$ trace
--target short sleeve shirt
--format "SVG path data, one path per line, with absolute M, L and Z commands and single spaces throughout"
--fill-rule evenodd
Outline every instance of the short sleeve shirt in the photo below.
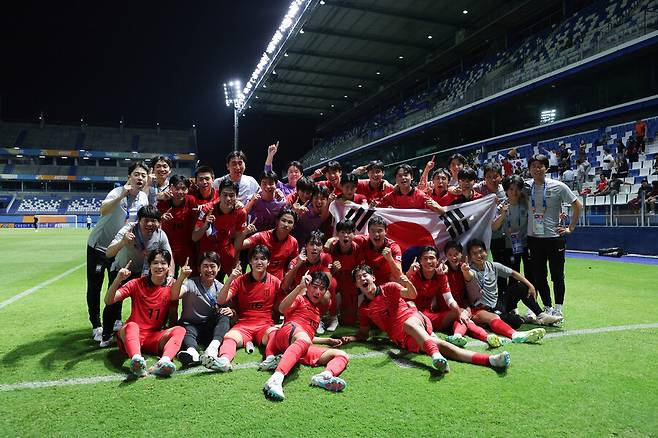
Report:
M 432 311 L 432 303 L 435 299 L 438 306 L 443 310 L 447 311 L 443 294 L 450 293 L 450 287 L 446 275 L 435 274 L 432 278 L 426 279 L 420 269 L 410 275 L 409 279 L 416 289 L 418 296 L 413 300 L 420 311 Z
M 142 277 L 130 281 L 123 285 L 118 291 L 120 295 L 120 300 L 131 297 L 131 312 L 130 316 L 126 322 L 135 322 L 139 327 L 140 331 L 153 332 L 161 330 L 168 316 L 169 305 L 170 301 L 170 286 L 162 286 L 150 285 L 148 277 Z
M 256 180 L 252 177 L 247 175 L 242 175 L 239 181 L 237 181 L 238 187 L 238 195 L 237 197 L 245 206 L 253 194 L 257 193 L 260 187 Z M 226 178 L 231 177 L 228 175 L 224 175 L 224 176 L 215 180 L 212 186 L 217 190 L 221 181 Z
M 268 273 L 263 281 L 258 281 L 254 279 L 251 273 L 247 273 L 235 278 L 229 286 L 229 291 L 237 302 L 237 307 L 239 318 L 238 322 L 245 323 L 252 323 L 261 324 L 268 323 L 272 324 L 272 314 L 274 303 L 280 290 L 280 280 L 272 275 Z
M 573 203 L 577 198 L 575 194 L 562 182 L 546 177 L 544 185 L 538 185 L 531 182 L 531 188 L 527 193 L 528 206 L 527 235 L 540 238 L 550 238 L 559 236 L 557 229 L 559 222 L 559 216 L 562 210 L 562 203 Z M 536 235 L 533 230 L 533 214 L 543 214 L 544 228 L 544 233 L 541 235 Z M 543 199 L 545 190 L 546 196 L 546 207 L 544 207 Z
M 354 241 L 362 248 L 363 261 L 373 269 L 377 284 L 382 284 L 391 281 L 392 272 L 388 262 L 382 254 L 382 250 L 375 250 L 369 240 L 368 236 L 362 235 L 354 237 Z M 389 247 L 396 262 L 401 263 L 402 258 L 401 249 L 397 243 L 387 238 L 384 247 Z
M 132 261 L 130 269 L 134 274 L 148 274 L 149 268 L 147 261 L 148 254 L 153 250 L 158 249 L 165 249 L 172 255 L 172 250 L 166 233 L 160 229 L 153 232 L 150 238 L 143 237 L 139 230 L 139 226 L 136 221 L 125 225 L 117 234 L 112 242 L 114 244 L 122 240 L 124 235 L 131 230 L 135 234 L 135 238 L 132 243 L 125 246 L 117 253 L 115 260 L 111 267 L 111 271 L 117 271 L 126 265 L 128 261 Z
M 305 294 L 303 295 L 298 295 L 293 302 L 293 303 L 284 314 L 284 322 L 291 322 L 301 327 L 308 335 L 312 340 L 320 321 L 320 308 L 311 302 Z
M 290 263 L 298 253 L 298 245 L 296 239 L 290 235 L 283 241 L 279 241 L 275 239 L 273 230 L 269 230 L 256 233 L 248 238 L 251 243 L 251 249 L 260 244 L 266 246 L 270 251 L 270 259 L 267 272 L 275 276 L 277 279 L 282 280 L 286 269 Z
M 361 328 L 369 328 L 371 323 L 388 334 L 393 342 L 400 343 L 403 339 L 397 339 L 397 335 L 403 333 L 400 329 L 406 320 L 418 310 L 414 307 L 411 307 L 405 300 L 401 298 L 401 292 L 403 288 L 400 284 L 393 282 L 387 282 L 378 287 L 375 297 L 369 302 L 364 302 L 359 308 L 359 323 Z
M 218 200 L 216 203 L 210 203 L 203 206 L 199 212 L 195 228 L 200 228 L 204 226 L 206 217 L 209 213 L 215 215 L 215 222 L 211 224 L 202 237 L 199 244 L 199 252 L 210 251 L 214 251 L 219 252 L 233 247 L 233 239 L 236 233 L 242 232 L 246 226 L 247 215 L 245 209 L 234 209 L 230 212 L 225 214 L 221 211 Z
M 375 201 L 380 203 L 384 196 L 393 191 L 393 187 L 383 181 L 380 184 L 377 188 L 372 188 L 369 179 L 360 179 L 357 183 L 356 193 L 361 194 L 365 196 L 369 202 Z
M 199 277 L 189 279 L 185 280 L 184 285 L 187 291 L 182 296 L 182 306 L 181 321 L 196 324 L 202 324 L 215 314 L 218 294 L 224 284 L 215 279 L 209 288 L 204 287 Z
M 486 261 L 482 271 L 478 270 L 471 264 L 470 271 L 473 276 L 472 280 L 466 284 L 470 300 L 476 308 L 484 306 L 494 309 L 496 307 L 498 299 L 497 282 L 497 277 L 508 278 L 514 273 L 512 269 L 497 262 Z
M 384 208 L 416 209 L 427 209 L 426 202 L 429 198 L 427 194 L 416 188 L 413 188 L 409 194 L 405 195 L 396 190 L 389 193 L 383 197 L 379 207 Z

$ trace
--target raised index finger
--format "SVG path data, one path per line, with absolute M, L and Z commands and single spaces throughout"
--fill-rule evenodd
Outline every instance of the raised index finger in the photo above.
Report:
M 125 267 L 125 269 L 128 269 L 130 266 L 132 262 L 132 258 L 131 260 L 129 260 Z
M 189 261 L 189 257 L 187 257 L 185 262 L 184 266 L 188 266 Z

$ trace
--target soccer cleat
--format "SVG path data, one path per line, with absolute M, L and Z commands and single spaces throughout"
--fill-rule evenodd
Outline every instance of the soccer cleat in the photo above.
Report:
M 96 327 L 92 329 L 92 339 L 97 342 L 98 342 L 102 341 L 102 327 Z
M 320 335 L 325 333 L 325 326 L 323 321 L 320 321 L 318 326 L 315 333 Z
M 557 323 L 562 321 L 563 317 L 559 316 L 552 315 L 545 312 L 540 313 L 542 314 L 537 315 L 537 323 L 541 325 L 549 325 Z
M 135 354 L 132 358 L 130 362 L 130 370 L 133 376 L 138 377 L 144 377 L 147 375 L 146 362 L 144 358 L 140 354 Z
M 201 357 L 201 361 L 204 366 L 209 369 L 223 372 L 227 372 L 232 370 L 232 366 L 230 360 L 225 357 L 219 357 L 219 358 L 204 353 Z
M 512 343 L 536 343 L 544 337 L 546 333 L 545 329 L 541 328 L 537 328 L 527 331 L 516 332 L 512 338 Z
M 548 306 L 544 308 L 544 312 L 542 313 L 545 313 L 549 315 L 553 315 L 554 312 L 554 308 L 550 306 Z
M 333 332 L 334 331 L 337 329 L 339 324 L 338 319 L 336 316 L 334 316 L 329 320 L 329 324 L 326 326 L 326 330 L 329 331 Z
M 123 324 L 124 323 L 120 320 L 116 320 L 114 323 L 113 328 L 113 332 L 117 332 L 122 328 Z
M 487 336 L 487 344 L 488 344 L 490 348 L 499 348 L 502 344 L 500 337 L 497 335 L 492 333 Z
M 156 364 L 149 368 L 149 373 L 152 374 L 163 377 L 167 377 L 172 375 L 176 371 L 176 367 L 174 363 L 169 360 L 164 360 L 160 359 Z
M 552 324 L 555 326 L 561 326 L 564 321 L 564 317 L 562 311 L 556 309 L 552 315 L 558 318 L 562 318 L 559 320 Z
M 506 350 L 496 355 L 489 356 L 489 362 L 491 367 L 501 369 L 506 369 L 510 366 L 511 360 L 510 355 Z
M 181 362 L 184 367 L 196 365 L 200 364 L 200 357 L 198 352 L 192 346 L 186 350 L 180 351 L 177 355 L 178 360 Z
M 341 392 L 346 388 L 347 384 L 344 380 L 338 377 L 331 376 L 329 377 L 322 374 L 318 374 L 311 377 L 311 385 L 319 387 L 332 392 Z
M 523 322 L 525 323 L 532 324 L 536 324 L 537 322 L 537 317 L 532 311 L 528 310 L 525 316 L 522 317 Z
M 285 397 L 282 387 L 282 382 L 278 379 L 273 376 L 266 382 L 263 388 L 263 391 L 266 397 L 267 398 L 276 401 L 283 401 Z
M 99 344 L 99 347 L 102 348 L 106 348 L 110 347 L 113 343 L 115 338 L 113 337 L 115 336 L 110 336 L 112 337 L 106 338 L 108 339 L 102 338 Z
M 281 357 L 281 355 L 273 356 L 275 355 L 268 355 L 258 366 L 258 370 L 262 371 L 275 370 L 277 367 L 280 361 Z
M 439 353 L 435 353 L 432 357 L 433 366 L 439 371 L 443 373 L 448 373 L 449 371 L 449 366 L 447 360 Z
M 454 334 L 446 337 L 446 341 L 450 343 L 459 347 L 463 347 L 467 344 L 467 340 L 460 334 Z

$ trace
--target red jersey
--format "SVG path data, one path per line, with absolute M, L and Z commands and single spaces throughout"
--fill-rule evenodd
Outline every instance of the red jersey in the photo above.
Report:
M 299 269 L 297 270 L 294 282 L 293 287 L 301 283 L 302 278 L 308 269 L 309 273 L 318 271 L 322 272 L 331 273 L 332 258 L 330 254 L 326 253 L 321 253 L 319 262 L 311 265 L 308 261 L 303 262 Z M 295 266 L 296 257 L 289 265 L 289 271 Z
M 250 272 L 240 276 L 233 280 L 228 289 L 237 300 L 237 307 L 240 323 L 253 323 L 262 324 L 266 323 L 273 324 L 272 317 L 273 307 L 280 289 L 280 280 L 272 275 L 268 273 L 263 281 L 256 281 Z
M 198 189 L 194 186 L 192 186 L 189 191 L 189 195 L 195 199 L 197 205 L 200 206 L 211 203 L 219 202 L 219 193 L 212 187 L 208 197 L 204 198 L 200 193 Z
M 305 295 L 298 295 L 284 314 L 284 322 L 291 322 L 302 328 L 308 335 L 310 339 L 313 339 L 321 318 L 320 310 L 318 306 L 312 303 L 308 297 Z
M 126 322 L 135 322 L 139 327 L 140 331 L 151 332 L 156 332 L 161 330 L 167 320 L 170 301 L 170 286 L 165 286 L 151 285 L 148 277 L 142 277 L 130 281 L 123 285 L 118 291 L 120 295 L 119 301 L 129 297 L 131 298 L 131 313 Z
M 256 233 L 248 238 L 252 248 L 259 244 L 265 245 L 270 251 L 270 258 L 267 272 L 282 280 L 284 276 L 285 269 L 298 253 L 298 244 L 296 239 L 290 235 L 283 241 L 278 241 L 275 237 L 273 230 L 268 230 Z
M 400 284 L 393 282 L 389 282 L 378 287 L 374 298 L 368 302 L 366 300 L 359 308 L 359 321 L 361 329 L 370 328 L 372 323 L 376 326 L 387 333 L 393 342 L 400 343 L 404 335 L 403 326 L 404 322 L 418 310 L 406 302 L 401 296 L 401 292 L 403 288 Z
M 367 200 L 366 196 L 356 193 L 354 195 L 354 199 L 349 201 L 357 204 L 362 204 Z M 344 196 L 342 193 L 338 199 L 341 199 L 345 201 Z
M 361 247 L 363 246 L 353 241 L 349 253 L 341 253 L 340 250 L 339 243 L 336 241 L 330 246 L 329 251 L 333 260 L 341 263 L 341 269 L 335 272 L 333 275 L 337 282 L 338 290 L 342 290 L 345 288 L 352 289 L 356 287 L 351 274 L 353 269 L 358 265 L 363 262 L 363 255 Z
M 452 295 L 455 300 L 460 308 L 468 308 L 469 306 L 466 294 L 466 290 L 465 281 L 461 270 L 454 271 L 449 268 L 446 275 Z
M 166 221 L 161 221 L 161 227 L 167 236 L 174 256 L 178 264 L 183 264 L 186 258 L 193 256 L 194 243 L 191 238 L 192 234 L 198 214 L 196 201 L 194 197 L 186 195 L 184 202 L 181 206 L 175 207 L 171 200 L 161 200 L 157 202 L 157 207 L 161 214 L 168 212 L 174 217 Z
M 451 292 L 447 277 L 446 275 L 435 274 L 430 280 L 423 277 L 422 269 L 410 274 L 409 279 L 417 291 L 417 297 L 413 300 L 419 311 L 432 311 L 432 302 L 435 298 L 440 311 L 449 310 L 443 294 Z
M 199 242 L 199 252 L 202 253 L 206 251 L 224 252 L 233 253 L 234 250 L 233 239 L 237 233 L 242 232 L 246 227 L 246 221 L 247 215 L 245 209 L 235 209 L 228 214 L 222 213 L 218 201 L 206 204 L 201 207 L 195 227 L 200 228 L 204 227 L 206 215 L 211 214 L 215 216 L 215 221 L 212 223 Z
M 391 281 L 392 270 L 389 264 L 382 254 L 382 250 L 386 247 L 390 248 L 394 259 L 396 262 L 401 263 L 402 258 L 401 249 L 397 243 L 387 238 L 386 239 L 384 247 L 378 251 L 374 249 L 368 237 L 364 235 L 355 236 L 354 240 L 362 249 L 362 257 L 364 262 L 371 267 L 376 278 L 376 284 L 382 284 Z
M 429 195 L 431 199 L 438 203 L 439 203 L 439 201 L 446 193 L 447 195 L 447 190 L 445 190 L 441 192 L 438 194 L 436 194 L 435 190 L 432 190 L 430 194 Z
M 384 196 L 389 193 L 393 192 L 393 187 L 383 181 L 380 183 L 379 187 L 375 188 L 371 187 L 369 179 L 360 179 L 357 183 L 356 193 L 361 194 L 365 196 L 369 202 L 374 201 L 380 203 Z
M 341 188 L 338 186 L 334 187 L 328 180 L 325 180 L 315 183 L 319 186 L 323 186 L 328 188 L 330 194 L 333 193 L 337 196 L 341 196 L 342 192 Z
M 482 195 L 474 190 L 472 190 L 471 198 L 467 199 L 464 195 L 458 195 L 447 193 L 441 198 L 437 202 L 442 206 L 454 205 L 472 201 L 477 199 L 482 198 Z
M 405 195 L 396 190 L 389 193 L 383 197 L 379 207 L 384 208 L 416 209 L 427 209 L 426 201 L 430 199 L 427 194 L 416 188 L 413 188 L 409 194 Z

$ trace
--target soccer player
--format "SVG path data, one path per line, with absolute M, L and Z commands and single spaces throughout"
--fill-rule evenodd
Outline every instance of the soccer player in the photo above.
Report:
M 259 232 L 242 241 L 241 249 L 248 249 L 253 248 L 258 245 L 263 245 L 269 249 L 267 272 L 273 275 L 281 281 L 284 277 L 285 271 L 290 263 L 298 253 L 298 245 L 297 241 L 290 233 L 295 226 L 297 219 L 296 213 L 291 209 L 286 207 L 281 210 L 277 216 L 275 229 Z M 249 231 L 255 228 L 250 226 Z
M 86 227 L 88 231 L 91 229 L 92 221 L 91 217 L 92 216 L 88 215 L 86 217 Z
M 311 385 L 335 392 L 342 391 L 346 386 L 346 382 L 338 377 L 347 366 L 349 359 L 347 354 L 339 350 L 325 348 L 313 345 L 314 335 L 320 321 L 322 307 L 326 307 L 330 300 L 328 289 L 330 280 L 326 273 L 319 271 L 303 274 L 301 281 L 280 303 L 279 311 L 284 314 L 285 322 L 282 327 L 270 334 L 265 353 L 265 359 L 258 367 L 262 370 L 276 369 L 265 384 L 263 390 L 266 397 L 279 401 L 285 398 L 282 387 L 283 379 L 298 362 L 308 366 L 326 365 L 325 371 L 311 377 Z M 332 340 L 336 344 L 340 344 L 340 340 Z M 282 354 L 278 359 L 276 354 Z
M 466 168 L 459 171 L 458 176 L 458 185 L 451 194 L 450 188 L 448 191 L 443 197 L 439 199 L 438 203 L 444 206 L 460 204 L 478 199 L 483 196 L 479 193 L 472 189 L 477 179 L 475 171 L 470 168 Z
M 571 233 L 575 230 L 582 206 L 576 195 L 562 182 L 546 177 L 549 159 L 542 155 L 534 155 L 529 161 L 530 173 L 533 179 L 528 195 L 528 249 L 533 269 L 533 279 L 544 304 L 546 313 L 563 318 L 562 309 L 565 293 L 564 273 L 565 251 L 565 236 Z M 562 206 L 565 202 L 571 204 L 572 214 L 569 226 L 560 225 L 560 215 L 562 211 Z M 549 266 L 555 299 L 555 309 L 553 309 L 548 281 L 547 262 Z
M 442 214 L 446 211 L 440 205 L 430 198 L 422 191 L 413 186 L 413 170 L 409 164 L 401 164 L 394 170 L 396 186 L 392 192 L 384 196 L 381 202 L 378 206 L 382 208 L 422 209 L 428 209 L 437 213 Z
M 156 205 L 159 200 L 167 199 L 163 196 L 169 187 L 169 177 L 171 173 L 172 163 L 171 159 L 165 156 L 160 155 L 153 158 L 150 163 L 150 171 L 148 184 L 145 188 L 149 200 L 149 204 Z
M 393 282 L 385 283 L 379 286 L 375 283 L 376 279 L 370 266 L 364 264 L 356 267 L 353 272 L 353 277 L 358 287 L 365 296 L 365 300 L 359 308 L 360 325 L 356 336 L 346 336 L 342 338 L 344 343 L 356 341 L 367 341 L 372 323 L 381 330 L 386 332 L 393 343 L 409 352 L 418 353 L 422 350 L 432 358 L 433 365 L 441 372 L 449 372 L 449 367 L 444 355 L 451 359 L 469 363 L 501 369 L 508 368 L 510 361 L 510 356 L 507 351 L 493 356 L 463 349 L 440 339 L 433 332 L 433 328 L 430 320 L 405 300 L 413 300 L 417 294 L 413 285 L 404 274 L 399 277 L 399 283 Z
M 244 205 L 248 202 L 252 195 L 258 191 L 260 187 L 256 180 L 252 177 L 244 174 L 246 167 L 246 154 L 242 151 L 231 151 L 226 158 L 226 167 L 229 173 L 222 177 L 215 180 L 212 186 L 218 189 L 221 181 L 225 179 L 229 179 L 238 185 L 239 190 L 237 199 Z
M 238 252 L 237 247 L 245 235 L 247 214 L 243 208 L 237 208 L 236 203 L 238 191 L 237 184 L 227 178 L 221 181 L 219 185 L 219 200 L 203 205 L 200 209 L 191 239 L 199 244 L 198 252 L 214 251 L 220 256 L 222 273 L 229 276 L 237 261 Z
M 176 274 L 187 259 L 195 260 L 194 246 L 192 235 L 198 214 L 196 201 L 193 196 L 188 195 L 190 182 L 186 177 L 179 175 L 174 175 L 169 180 L 169 185 L 167 191 L 161 194 L 161 199 L 157 203 L 157 207 L 161 214 L 161 227 L 168 237 L 174 256 Z
M 464 263 L 461 267 L 471 304 L 472 320 L 479 325 L 488 325 L 494 333 L 511 339 L 514 343 L 535 343 L 545 336 L 545 329 L 535 329 L 523 332 L 517 331 L 495 313 L 495 307 L 498 300 L 497 283 L 497 277 L 501 276 L 507 278 L 511 276 L 519 281 L 509 289 L 508 299 L 510 303 L 509 308 L 516 308 L 516 304 L 521 300 L 527 307 L 540 316 L 537 322 L 546 324 L 557 322 L 557 317 L 543 313 L 536 301 L 536 291 L 533 285 L 521 274 L 497 262 L 491 262 L 487 260 L 488 254 L 484 242 L 479 239 L 471 239 L 468 243 L 466 249 L 470 266 Z M 507 314 L 506 319 L 518 327 L 521 322 Z
M 203 165 L 195 168 L 195 183 L 190 189 L 189 193 L 194 197 L 198 206 L 201 206 L 208 203 L 213 202 L 218 200 L 218 192 L 213 188 L 214 172 L 212 168 L 208 166 Z
M 342 167 L 338 161 L 329 161 L 325 167 L 314 172 L 313 178 L 316 178 L 323 174 L 326 178 L 326 181 L 321 181 L 316 184 L 327 187 L 330 193 L 332 193 L 337 196 L 340 196 L 341 192 L 340 186 L 340 182 L 342 174 Z
M 248 274 L 243 274 L 239 265 L 234 269 L 220 291 L 217 301 L 218 305 L 223 305 L 235 297 L 237 301 L 238 321 L 226 334 L 219 350 L 219 357 L 208 354 L 202 355 L 201 360 L 205 367 L 224 372 L 232 370 L 231 362 L 238 348 L 252 341 L 254 345 L 266 345 L 269 333 L 274 330 L 274 323 L 272 317 L 274 305 L 280 290 L 280 280 L 267 271 L 270 260 L 270 251 L 266 246 L 258 244 L 254 246 L 249 255 L 251 270 Z
M 297 182 L 303 175 L 304 169 L 299 161 L 290 161 L 287 166 L 287 173 L 288 183 L 278 180 L 275 187 L 281 191 L 285 197 L 295 192 L 297 188 L 296 186 Z M 269 146 L 267 156 L 264 167 L 264 172 L 272 172 L 273 170 L 272 164 L 274 157 L 278 150 L 279 144 L 278 142 Z
M 253 219 L 257 231 L 262 231 L 270 229 L 275 226 L 276 217 L 281 209 L 285 206 L 286 202 L 282 199 L 276 199 L 276 194 L 278 179 L 277 175 L 270 171 L 264 171 L 260 177 L 260 191 L 254 194 L 245 206 L 246 213 Z
M 341 188 L 341 195 L 336 198 L 336 201 L 345 203 L 346 202 L 351 202 L 357 204 L 367 204 L 367 199 L 365 195 L 360 194 L 356 193 L 357 186 L 358 182 L 358 177 L 353 174 L 345 174 L 341 176 L 340 184 Z
M 177 368 L 171 360 L 179 350 L 185 331 L 184 327 L 177 326 L 164 330 L 170 302 L 170 287 L 166 285 L 172 255 L 165 249 L 150 250 L 146 261 L 149 268 L 147 275 L 130 281 L 121 286 L 122 282 L 128 279 L 132 274 L 130 268 L 132 261 L 128 261 L 119 271 L 106 293 L 104 301 L 108 307 L 129 297 L 131 298 L 131 313 L 125 324 L 117 333 L 119 349 L 130 357 L 130 370 L 135 377 L 143 377 L 147 375 L 147 365 L 141 351 L 161 356 L 157 363 L 148 369 L 149 373 L 161 376 L 170 376 Z
M 432 186 L 429 195 L 431 199 L 438 203 L 441 198 L 447 194 L 448 190 L 448 185 L 450 178 L 450 174 L 448 170 L 444 168 L 440 168 L 433 172 L 432 177 Z
M 170 260 L 172 252 L 167 236 L 160 228 L 161 215 L 157 208 L 151 205 L 146 205 L 137 212 L 137 222 L 129 222 L 120 229 L 106 250 L 106 257 L 115 259 L 110 269 L 109 278 L 112 282 L 121 267 L 132 261 L 131 268 L 133 278 L 148 274 L 149 267 L 145 259 L 151 250 L 162 249 L 168 251 Z M 100 347 L 104 348 L 110 345 L 112 338 L 112 332 L 117 330 L 121 323 L 121 301 L 110 306 L 105 306 L 103 313 L 103 329 Z M 169 276 L 173 279 L 175 268 L 173 262 L 170 267 Z
M 402 257 L 401 249 L 397 243 L 386 237 L 387 229 L 386 221 L 379 215 L 375 214 L 370 219 L 368 223 L 368 236 L 363 235 L 355 236 L 354 240 L 363 252 L 361 254 L 363 261 L 374 269 L 375 275 L 378 280 L 378 284 L 393 281 L 398 278 L 402 273 L 401 263 Z
M 216 278 L 220 265 L 220 257 L 214 252 L 205 252 L 200 256 L 199 267 L 200 276 L 188 279 L 192 271 L 187 262 L 182 267 L 181 272 L 176 282 L 171 286 L 171 300 L 176 301 L 182 297 L 183 304 L 181 317 L 177 324 L 185 328 L 185 335 L 181 349 L 177 357 L 184 366 L 200 364 L 200 356 L 197 349 L 199 341 L 206 344 L 205 356 L 217 357 L 219 348 L 225 335 L 229 331 L 232 317 L 236 314 L 228 305 L 218 305 L 217 300 L 220 291 L 223 286 Z M 206 362 L 207 365 L 213 362 Z
M 325 223 L 330 218 L 329 207 L 329 203 L 330 193 L 327 187 L 317 185 L 313 185 L 310 205 L 295 208 L 295 206 L 292 207 L 300 215 L 291 234 L 297 239 L 300 249 L 304 247 L 307 238 L 313 230 L 321 229 Z
M 393 191 L 393 186 L 388 181 L 384 179 L 384 175 L 385 167 L 383 162 L 379 160 L 374 160 L 363 166 L 357 167 L 352 173 L 359 175 L 365 172 L 368 174 L 368 178 L 358 180 L 356 193 L 364 195 L 370 204 L 374 202 L 379 203 L 385 195 Z
M 309 211 L 305 204 L 309 204 L 311 200 L 313 191 L 316 186 L 312 179 L 308 177 L 302 177 L 297 180 L 296 187 L 296 191 L 286 196 L 286 203 L 300 215 L 306 211 Z
M 145 164 L 139 162 L 131 165 L 128 170 L 128 179 L 125 185 L 111 190 L 101 204 L 100 215 L 96 225 L 90 234 L 87 243 L 87 290 L 86 295 L 89 318 L 92 325 L 92 338 L 99 343 L 102 337 L 100 306 L 105 271 L 109 271 L 113 260 L 105 255 L 107 248 L 126 221 L 136 221 L 137 213 L 143 206 L 148 205 L 148 198 L 142 190 L 146 183 L 148 176 L 148 169 Z

